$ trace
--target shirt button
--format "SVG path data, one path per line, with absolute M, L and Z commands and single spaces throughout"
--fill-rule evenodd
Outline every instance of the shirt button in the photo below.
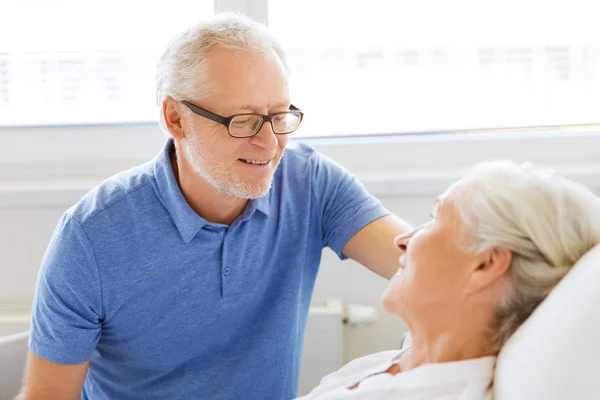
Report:
M 228 274 L 229 276 L 231 272 L 231 268 L 227 267 L 223 269 L 223 274 L 227 276 Z

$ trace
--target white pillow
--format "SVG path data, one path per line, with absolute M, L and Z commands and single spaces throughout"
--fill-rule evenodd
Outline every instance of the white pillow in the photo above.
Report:
M 515 333 L 506 344 L 499 355 L 495 376 L 494 391 L 496 400 L 555 400 L 600 399 L 600 246 L 597 246 L 585 255 L 573 268 L 525 323 Z

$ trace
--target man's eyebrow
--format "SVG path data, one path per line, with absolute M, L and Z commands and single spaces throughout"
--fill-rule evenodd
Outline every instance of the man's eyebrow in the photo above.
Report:
M 235 105 L 232 109 L 234 112 L 244 110 L 249 110 L 253 112 L 257 108 L 253 106 L 246 104 L 242 104 L 238 105 Z M 271 109 L 280 108 L 288 108 L 290 103 L 288 102 L 282 101 L 271 106 Z
M 290 104 L 290 103 L 286 101 L 281 101 L 283 102 L 279 102 L 271 106 L 272 110 L 274 108 L 289 108 Z
M 235 111 L 242 110 L 253 110 L 254 108 L 253 106 L 246 104 L 239 104 L 241 105 L 236 105 L 231 108 L 231 109 Z

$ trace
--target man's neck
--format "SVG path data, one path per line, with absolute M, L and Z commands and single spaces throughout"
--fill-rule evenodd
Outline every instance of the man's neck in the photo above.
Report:
M 225 194 L 219 191 L 197 174 L 196 174 L 185 160 L 177 156 L 174 150 L 170 155 L 172 169 L 178 184 L 186 201 L 197 214 L 208 221 L 214 223 L 229 225 L 242 213 L 248 202 L 248 199 L 239 198 Z

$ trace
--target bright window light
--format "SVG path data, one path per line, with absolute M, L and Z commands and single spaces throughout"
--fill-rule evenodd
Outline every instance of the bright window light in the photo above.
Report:
M 597 27 L 597 2 L 586 0 L 562 0 L 550 2 L 543 0 L 374 0 L 351 2 L 344 0 L 304 0 L 300 3 L 286 0 L 270 0 L 269 25 L 288 50 L 290 57 L 293 102 L 307 113 L 298 134 L 309 135 L 403 133 L 496 128 L 591 124 L 600 123 L 600 31 Z
M 213 14 L 213 0 L 171 0 L 167 3 L 136 0 L 106 0 L 102 1 L 76 0 L 21 0 L 4 3 L 0 17 L 0 125 L 23 125 L 88 124 L 124 122 L 156 121 L 155 76 L 156 63 L 161 51 L 172 35 L 183 27 Z

